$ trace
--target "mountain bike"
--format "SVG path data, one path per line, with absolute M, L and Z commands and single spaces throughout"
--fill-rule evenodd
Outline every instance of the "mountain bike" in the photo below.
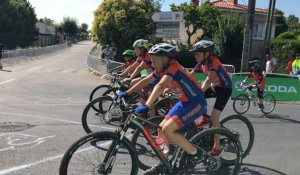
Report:
M 82 115 L 82 123 L 84 130 L 88 133 L 94 132 L 98 131 L 97 125 L 99 127 L 100 125 L 107 124 L 118 126 L 119 124 L 124 122 L 128 116 L 129 113 L 127 108 L 125 107 L 123 103 L 117 95 L 119 88 L 115 87 L 117 88 L 112 88 L 107 91 L 103 94 L 104 96 L 98 98 L 90 102 L 85 108 Z M 164 116 L 169 110 L 178 100 L 171 98 L 163 98 L 157 101 L 154 106 L 157 115 Z M 132 106 L 136 106 L 141 99 L 146 100 L 147 98 L 147 94 L 141 95 L 137 93 L 133 93 L 133 94 L 126 98 L 126 102 Z M 93 109 L 97 108 L 98 110 Z
M 235 98 L 233 102 L 233 107 L 235 112 L 239 114 L 243 114 L 247 112 L 249 110 L 251 101 L 253 104 L 253 106 L 257 106 L 258 102 L 259 104 L 259 99 L 255 93 L 248 89 L 248 86 L 242 84 L 241 87 L 242 88 L 244 92 L 236 97 Z M 272 112 L 275 108 L 276 104 L 276 100 L 274 96 L 271 94 L 265 94 L 263 97 L 263 105 L 264 107 L 260 109 L 264 114 L 268 114 Z
M 139 170 L 137 155 L 136 151 L 131 143 L 126 136 L 128 129 L 131 127 L 141 131 L 151 146 L 151 148 L 164 167 L 162 174 L 189 174 L 193 173 L 202 174 L 228 174 L 232 175 L 237 174 L 240 168 L 242 160 L 241 155 L 241 145 L 234 135 L 229 131 L 225 129 L 208 129 L 198 134 L 195 123 L 185 128 L 185 135 L 191 135 L 190 142 L 195 145 L 201 152 L 197 155 L 201 155 L 196 159 L 191 156 L 176 146 L 171 159 L 167 160 L 163 155 L 158 148 L 158 146 L 142 123 L 146 120 L 132 112 L 129 115 L 121 128 L 114 132 L 105 131 L 88 134 L 80 139 L 71 146 L 64 155 L 60 165 L 59 175 L 78 174 L 124 174 L 137 175 Z M 214 156 L 210 154 L 211 147 L 213 146 L 213 139 L 217 134 L 220 138 L 220 144 L 225 151 L 219 156 Z M 234 162 L 229 166 L 225 166 L 222 164 L 223 160 L 227 161 L 228 160 Z

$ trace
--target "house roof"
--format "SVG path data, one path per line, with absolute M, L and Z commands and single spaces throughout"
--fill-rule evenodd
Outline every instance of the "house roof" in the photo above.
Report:
M 248 6 L 240 4 L 233 4 L 223 0 L 215 0 L 217 1 L 213 1 L 212 4 L 215 7 L 223 9 L 235 10 L 240 11 L 247 11 L 248 7 Z M 267 9 L 257 8 L 255 8 L 255 11 L 261 13 L 267 13 Z

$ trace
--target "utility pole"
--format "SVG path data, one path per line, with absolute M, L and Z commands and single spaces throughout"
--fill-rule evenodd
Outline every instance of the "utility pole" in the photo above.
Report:
M 247 70 L 247 66 L 250 58 L 251 56 L 251 50 L 253 29 L 254 17 L 255 12 L 255 8 L 256 0 L 249 0 L 248 3 L 247 20 L 246 28 L 244 36 L 243 50 L 241 64 L 241 72 L 243 72 Z
M 272 35 L 273 23 L 275 8 L 276 0 L 270 0 L 269 3 L 269 7 L 267 17 L 266 25 L 266 29 L 264 41 L 264 50 L 262 62 L 265 63 L 266 60 L 265 56 L 269 51 L 270 47 L 271 35 Z

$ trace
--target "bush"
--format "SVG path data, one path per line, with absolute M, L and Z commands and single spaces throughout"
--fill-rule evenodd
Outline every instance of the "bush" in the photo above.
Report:
M 281 40 L 277 39 L 271 42 L 271 52 L 278 60 L 278 72 L 284 72 L 284 67 L 287 65 L 288 61 L 291 57 L 291 56 L 297 52 L 300 52 L 300 41 L 298 40 Z
M 295 34 L 292 32 L 286 32 L 279 34 L 276 39 L 285 40 L 293 40 L 297 39 Z

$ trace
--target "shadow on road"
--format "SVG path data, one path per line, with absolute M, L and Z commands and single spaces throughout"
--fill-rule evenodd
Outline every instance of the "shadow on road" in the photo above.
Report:
M 246 117 L 257 118 L 262 118 L 266 117 L 264 118 L 279 120 L 279 121 L 287 123 L 300 124 L 300 121 L 298 120 L 296 120 L 289 117 L 291 116 L 286 115 L 282 116 L 284 115 L 273 114 L 259 115 L 248 114 Z
M 239 173 L 237 174 L 246 175 L 286 175 L 286 174 L 276 170 L 262 166 L 258 165 L 248 164 L 243 164 L 241 168 Z

